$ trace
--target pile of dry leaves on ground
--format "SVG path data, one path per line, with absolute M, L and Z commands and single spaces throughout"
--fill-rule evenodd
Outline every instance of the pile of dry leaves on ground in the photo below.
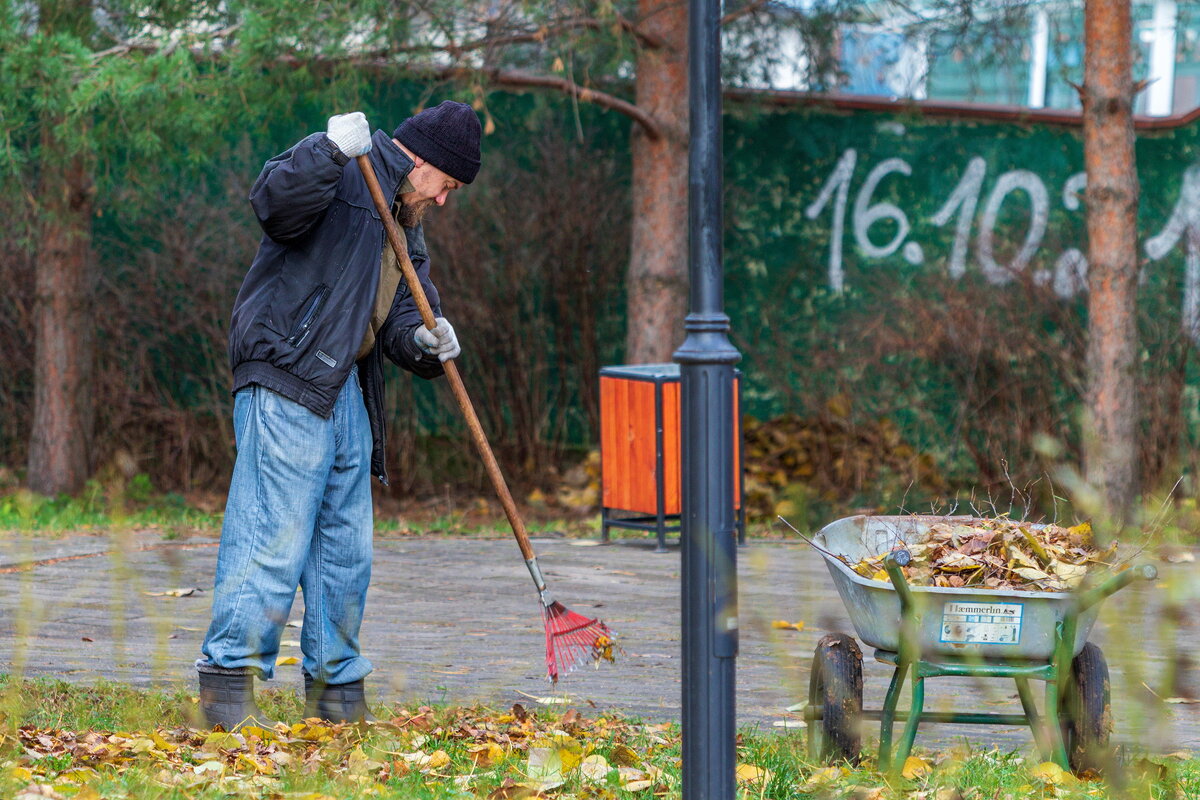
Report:
M 412 776 L 424 783 L 448 783 L 469 794 L 481 793 L 492 800 L 538 797 L 572 779 L 597 785 L 592 797 L 613 797 L 612 787 L 628 791 L 677 789 L 677 780 L 652 763 L 661 751 L 671 751 L 666 725 L 630 723 L 601 717 L 590 720 L 571 709 L 552 722 L 537 718 L 518 704 L 505 714 L 469 708 L 438 712 L 426 707 L 365 727 L 324 724 L 314 719 L 272 729 L 247 726 L 234 733 L 177 727 L 138 732 L 77 731 L 23 727 L 15 730 L 19 759 L 0 763 L 0 772 L 31 784 L 30 797 L 100 798 L 92 786 L 114 771 L 138 768 L 165 790 L 188 791 L 213 787 L 231 793 L 325 800 L 325 792 L 284 792 L 283 776 L 319 776 L 353 786 L 355 796 L 381 794 L 392 779 Z M 594 751 L 595 741 L 604 741 L 606 756 Z
M 930 525 L 927 537 L 903 544 L 913 557 L 911 563 L 902 569 L 907 581 L 912 585 L 961 588 L 972 587 L 1001 590 L 1042 591 L 1066 591 L 1076 588 L 1090 569 L 1111 567 L 1115 554 L 1115 548 L 1097 549 L 1089 522 L 1067 527 L 1054 524 L 1040 525 L 1003 519 L 978 519 L 974 520 L 950 520 Z M 884 554 L 848 565 L 858 574 L 869 579 L 890 582 L 883 563 Z
M 867 489 L 875 490 L 885 484 L 916 487 L 935 495 L 947 492 L 948 485 L 929 454 L 919 452 L 903 438 L 897 425 L 888 418 L 852 421 L 848 399 L 839 396 L 830 400 L 822 414 L 810 418 L 788 413 L 763 422 L 747 415 L 743 418 L 745 491 L 747 508 L 754 517 L 794 513 L 794 503 L 787 499 L 796 493 L 797 488 L 828 501 L 837 501 Z

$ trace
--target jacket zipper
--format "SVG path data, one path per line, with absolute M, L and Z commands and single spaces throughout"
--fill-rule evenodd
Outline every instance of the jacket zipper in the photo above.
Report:
M 321 287 L 317 295 L 310 304 L 292 334 L 286 341 L 290 345 L 295 346 L 305 339 L 313 322 L 321 310 L 330 292 L 329 287 Z

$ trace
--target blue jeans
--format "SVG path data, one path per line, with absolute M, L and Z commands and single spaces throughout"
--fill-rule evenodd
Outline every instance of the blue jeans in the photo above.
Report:
M 318 681 L 336 685 L 360 679 L 372 671 L 371 663 L 360 655 L 358 638 L 370 576 L 372 551 L 372 501 L 370 484 L 371 432 L 355 367 L 339 395 L 329 420 L 282 396 L 255 384 L 235 395 L 234 418 L 237 454 L 220 541 L 211 622 L 201 650 L 210 665 L 227 669 L 252 669 L 264 680 L 273 676 L 281 636 L 299 584 L 304 594 L 305 608 L 301 638 L 304 670 Z

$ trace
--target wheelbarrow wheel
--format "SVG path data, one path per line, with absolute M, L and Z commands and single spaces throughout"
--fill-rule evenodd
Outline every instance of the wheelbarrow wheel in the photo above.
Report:
M 1075 773 L 1100 773 L 1110 757 L 1109 742 L 1112 724 L 1109 671 L 1101 649 L 1088 642 L 1072 662 L 1070 677 L 1063 695 L 1060 699 L 1060 717 L 1069 764 Z
M 861 750 L 863 694 L 862 653 L 854 639 L 846 634 L 830 634 L 823 637 L 817 644 L 810 676 L 810 703 L 821 710 L 821 719 L 813 721 L 818 727 L 818 742 L 814 756 L 826 762 L 845 761 L 857 764 Z

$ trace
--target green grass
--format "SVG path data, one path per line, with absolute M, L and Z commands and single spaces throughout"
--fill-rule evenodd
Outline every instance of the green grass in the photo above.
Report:
M 174 493 L 160 494 L 155 492 L 148 477 L 141 473 L 127 482 L 115 482 L 105 485 L 95 480 L 89 480 L 79 495 L 50 497 L 39 495 L 24 489 L 16 489 L 0 495 L 0 530 L 56 532 L 125 527 L 151 527 L 163 529 L 165 539 L 177 538 L 186 530 L 219 528 L 222 515 L 208 513 L 189 506 L 182 496 Z
M 350 726 L 296 726 L 285 734 L 252 734 L 236 739 L 182 728 L 195 707 L 190 687 L 144 692 L 110 682 L 84 688 L 53 680 L 18 680 L 0 675 L 0 797 L 12 797 L 32 782 L 52 786 L 62 797 L 97 798 L 326 798 L 510 798 L 547 796 L 559 799 L 681 797 L 680 732 L 678 726 L 590 715 L 584 710 L 496 709 L 481 707 L 376 708 L 376 713 L 393 722 L 362 731 Z M 737 756 L 745 782 L 738 785 L 738 800 L 845 798 L 860 800 L 1025 800 L 1029 798 L 1137 798 L 1179 800 L 1200 795 L 1200 760 L 1193 756 L 1125 757 L 1119 770 L 1122 786 L 1039 773 L 1036 764 L 1013 753 L 960 746 L 946 752 L 922 754 L 928 774 L 889 782 L 874 770 L 869 754 L 860 768 L 830 767 L 806 759 L 803 732 L 745 729 L 739 734 Z M 284 720 L 297 720 L 302 706 L 293 692 L 267 691 L 258 696 L 266 712 Z

